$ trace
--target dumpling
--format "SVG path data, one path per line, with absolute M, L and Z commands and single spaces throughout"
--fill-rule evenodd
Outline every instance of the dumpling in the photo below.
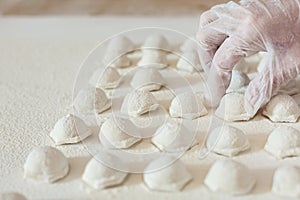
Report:
M 93 75 L 90 79 L 89 82 L 93 87 L 105 89 L 111 89 L 115 88 L 119 85 L 121 78 L 121 77 L 117 70 L 113 68 L 109 67 L 105 69 L 99 69 L 95 71 Z
M 246 136 L 243 132 L 242 130 L 236 128 L 229 125 L 224 125 L 222 126 L 216 127 L 209 135 L 207 140 L 206 143 L 207 148 L 218 154 L 231 157 L 236 155 L 243 151 L 244 151 L 250 148 L 250 144 L 247 137 Z
M 249 120 L 251 117 L 252 116 L 248 114 L 245 109 L 244 99 L 244 95 L 240 93 L 234 92 L 233 93 L 229 93 L 224 95 L 220 102 L 219 107 L 216 109 L 215 114 L 218 117 L 223 119 L 227 121 L 242 121 Z
M 260 52 L 253 55 L 246 57 L 245 58 L 240 60 L 235 66 L 234 69 L 245 73 L 253 73 L 258 71 L 260 63 L 265 62 L 263 61 L 267 54 L 266 52 Z
M 50 137 L 52 138 L 56 145 L 67 144 L 73 143 L 77 143 L 83 140 L 92 134 L 91 130 L 86 125 L 83 120 L 74 115 L 70 114 L 60 119 L 55 125 L 53 129 L 50 133 Z
M 187 52 L 192 52 L 196 53 L 198 48 L 198 42 L 193 38 L 189 38 L 187 39 L 186 39 L 180 47 L 180 51 L 184 53 Z
M 111 107 L 111 100 L 108 99 L 105 93 L 102 89 L 98 88 L 89 87 L 87 89 L 79 91 L 74 101 L 74 105 L 75 109 L 81 113 L 86 114 L 102 113 L 103 112 Z
M 284 167 L 279 167 L 275 172 L 273 177 L 273 181 L 272 190 L 275 194 L 282 196 L 293 197 L 300 198 L 300 168 L 295 166 L 282 166 Z
M 8 192 L 10 193 L 4 193 L 0 194 L 0 200 L 27 200 L 27 198 L 21 194 L 13 192 Z
M 117 170 L 104 165 L 103 162 L 101 162 L 100 158 L 92 158 L 88 163 L 85 168 L 84 172 L 82 176 L 82 180 L 91 187 L 95 189 L 103 189 L 105 188 L 114 186 L 119 185 L 124 181 L 128 174 L 124 172 L 118 171 Z M 106 159 L 116 159 L 113 163 L 118 163 L 122 161 L 120 161 L 113 157 L 109 158 Z
M 266 106 L 263 112 L 263 116 L 264 115 L 274 122 L 296 122 L 298 119 L 300 115 L 300 109 L 297 103 L 291 96 L 283 94 L 279 94 L 281 95 L 274 96 Z
M 123 108 L 127 108 L 128 115 L 133 116 L 131 117 L 136 117 L 138 116 L 157 109 L 159 106 L 155 98 L 150 92 L 141 90 L 134 90 L 134 91 L 128 94 L 125 98 L 122 106 Z
M 169 43 L 166 38 L 162 35 L 158 34 L 155 34 L 148 36 L 145 41 L 143 45 L 142 46 L 142 51 L 152 49 L 169 51 L 171 50 L 170 47 Z
M 192 147 L 192 146 L 196 144 L 195 139 L 195 134 L 193 134 L 187 130 L 187 128 L 183 125 L 179 123 L 174 120 L 169 120 L 157 129 L 153 137 L 152 138 L 152 143 L 160 149 L 160 150 L 170 152 L 185 151 Z
M 144 175 L 144 181 L 147 187 L 153 190 L 163 191 L 167 191 L 169 192 L 182 190 L 192 179 L 192 177 L 190 173 L 189 173 L 184 165 L 180 160 L 176 160 L 176 158 L 165 156 L 157 159 L 151 162 L 146 168 L 143 177 Z
M 299 89 L 297 87 L 297 81 L 294 79 L 293 79 L 281 88 L 280 89 L 278 92 L 280 94 L 294 95 L 298 93 L 299 93 Z
M 167 53 L 154 50 L 144 50 L 143 53 L 143 55 L 141 59 L 138 63 L 137 65 L 139 66 L 146 67 L 151 67 L 160 69 L 164 68 L 168 66 L 168 62 L 166 56 L 166 54 Z
M 274 156 L 278 158 L 282 158 L 294 156 L 300 156 L 300 133 L 297 129 L 287 126 L 281 126 L 273 130 L 269 136 L 264 148 L 265 150 Z
M 128 37 L 124 36 L 116 36 L 111 39 L 108 44 L 107 49 L 108 52 L 115 52 L 128 53 L 134 51 L 135 49 L 136 48 L 134 44 Z
M 47 182 L 51 183 L 56 181 L 66 176 L 69 170 L 69 164 L 67 159 L 58 149 L 48 146 L 44 146 L 46 147 L 37 147 L 32 150 L 28 156 L 24 165 L 24 177 L 30 179 L 38 181 Z
M 194 72 L 198 72 L 202 71 L 198 54 L 195 52 L 186 52 L 182 54 L 178 62 L 177 63 L 176 67 L 180 70 L 185 71 L 192 73 Z
M 107 51 L 103 59 L 103 64 L 104 62 L 105 67 L 109 67 L 122 68 L 129 67 L 131 65 L 131 61 L 126 54 L 125 56 L 124 53 L 116 51 Z
M 141 69 L 140 69 L 135 73 L 131 82 L 131 86 L 136 89 L 148 91 L 152 91 L 159 90 L 162 86 L 166 84 L 166 82 L 165 80 L 157 69 L 151 68 L 143 68 Z
M 207 110 L 203 104 L 201 98 L 196 95 L 195 93 L 191 92 L 185 92 L 176 96 L 172 101 L 169 110 L 170 116 L 176 118 L 181 117 L 179 118 L 194 119 L 208 114 Z
M 209 170 L 209 171 L 205 178 L 204 182 L 212 192 L 218 192 L 227 193 L 233 195 L 240 195 L 248 193 L 252 190 L 254 186 L 256 181 L 251 171 L 244 165 L 232 160 L 228 159 L 222 159 L 216 161 Z
M 235 70 L 233 70 L 232 73 L 232 75 L 230 83 L 226 91 L 226 93 L 235 92 L 240 92 L 238 91 L 244 92 L 245 90 L 245 86 L 247 86 L 248 85 L 250 81 L 249 77 L 245 73 Z
M 109 148 L 128 148 L 142 139 L 140 138 L 134 137 L 131 135 L 138 135 L 138 129 L 134 127 L 132 125 L 130 120 L 119 117 L 114 116 L 103 123 L 100 130 L 99 137 L 100 140 L 103 145 Z M 129 133 L 126 131 L 134 131 L 134 133 Z

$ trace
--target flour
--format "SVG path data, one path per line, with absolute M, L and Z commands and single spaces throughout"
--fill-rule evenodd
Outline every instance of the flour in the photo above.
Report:
M 92 134 L 92 132 L 82 119 L 72 114 L 70 114 L 60 119 L 55 125 L 53 129 L 50 133 L 50 137 L 52 138 L 56 145 L 66 144 L 77 143 L 83 140 L 88 137 Z
M 299 156 L 300 154 L 300 132 L 296 129 L 291 127 L 285 126 L 281 126 L 273 130 L 269 136 L 264 148 L 266 151 L 270 153 L 274 156 L 278 158 L 282 158 L 294 156 Z
M 143 90 L 148 91 L 152 91 L 159 90 L 162 86 L 166 84 L 166 80 L 163 78 L 161 74 L 157 69 L 153 68 L 142 68 L 138 70 L 134 75 L 131 82 L 131 86 L 135 89 Z
M 209 188 L 211 190 L 215 192 L 219 192 L 226 193 L 234 195 L 239 195 L 249 193 L 253 188 L 255 184 L 255 180 L 250 170 L 244 165 L 232 160 L 226 159 L 222 159 L 217 161 L 216 161 L 210 169 L 208 173 L 205 178 L 204 182 Z
M 21 194 L 12 192 L 8 193 L 4 193 L 0 194 L 0 200 L 26 200 L 26 197 Z
M 185 185 L 192 180 L 192 176 L 191 175 L 187 170 L 184 165 L 180 160 L 176 160 L 173 164 L 163 168 L 163 164 L 175 158 L 162 157 L 152 161 L 147 167 L 143 176 L 144 176 L 144 181 L 146 185 L 147 186 L 151 189 L 154 190 L 163 191 L 167 191 L 169 192 L 182 190 Z M 150 171 L 155 170 L 155 172 L 147 172 L 148 170 Z
M 54 148 L 49 146 L 44 146 L 46 147 L 37 147 L 32 150 L 28 156 L 26 161 L 24 165 L 24 177 L 27 179 L 31 179 L 37 181 L 52 183 L 66 176 L 69 170 L 69 166 L 68 161 L 64 155 L 58 150 Z
M 246 150 L 250 148 L 250 144 L 247 137 L 246 136 L 243 132 L 243 131 L 234 127 L 225 124 L 225 125 L 216 128 L 211 131 L 213 132 L 210 133 L 206 143 L 207 148 L 218 154 L 231 157 L 237 155 L 241 152 Z
M 297 103 L 291 96 L 282 94 L 276 96 L 272 98 L 268 104 L 266 106 L 264 112 L 263 110 L 263 115 L 267 116 L 268 118 L 274 122 L 296 122 L 298 119 L 300 115 L 300 109 Z

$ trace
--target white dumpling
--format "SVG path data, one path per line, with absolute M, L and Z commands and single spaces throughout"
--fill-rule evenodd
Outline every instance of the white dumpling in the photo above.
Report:
M 192 177 L 184 165 L 180 160 L 175 160 L 176 158 L 169 157 L 165 156 L 166 157 L 161 157 L 151 162 L 146 168 L 143 177 L 144 175 L 144 181 L 147 187 L 153 190 L 162 191 L 166 191 L 170 192 L 175 191 L 179 191 L 183 189 L 192 179 Z
M 116 51 L 107 51 L 103 59 L 103 64 L 104 62 L 105 67 L 111 67 L 120 68 L 129 67 L 131 64 L 131 60 L 128 58 L 129 57 L 122 52 Z
M 0 200 L 26 200 L 27 198 L 21 194 L 13 192 L 8 192 L 10 193 L 4 193 L 0 194 Z
M 91 187 L 95 189 L 103 189 L 105 188 L 114 186 L 119 185 L 124 181 L 128 174 L 124 172 L 118 171 L 117 170 L 104 165 L 99 158 L 92 158 L 88 163 L 85 168 L 84 172 L 82 176 L 82 180 Z M 115 160 L 114 163 L 119 163 L 120 161 L 119 160 Z M 113 157 L 109 158 L 108 159 L 116 159 Z
M 202 70 L 198 54 L 195 52 L 184 52 L 180 57 L 180 58 L 177 63 L 176 67 L 180 70 L 189 72 L 193 73 L 194 72 L 198 72 L 202 71 Z
M 231 93 L 225 94 L 221 100 L 219 105 L 215 112 L 215 115 L 227 121 L 243 121 L 248 120 L 252 117 L 246 112 L 245 108 L 244 99 L 244 94 L 235 92 L 233 92 Z
M 277 92 L 280 94 L 294 95 L 300 92 L 299 91 L 299 90 L 297 86 L 297 82 L 294 78 L 293 80 L 289 81 L 287 84 L 280 88 L 281 89 Z
M 69 164 L 67 159 L 58 149 L 48 146 L 44 146 L 46 147 L 37 147 L 32 150 L 28 156 L 24 165 L 24 177 L 30 179 L 38 181 L 47 182 L 51 183 L 56 181 L 66 176 L 69 170 Z
M 243 151 L 244 151 L 250 148 L 250 144 L 247 137 L 246 136 L 243 132 L 242 130 L 236 128 L 229 125 L 224 125 L 218 127 L 214 129 L 213 130 L 208 137 L 206 144 L 207 148 L 218 154 L 231 157 L 236 155 Z
M 50 137 L 52 138 L 56 145 L 67 144 L 73 143 L 77 143 L 83 140 L 92 134 L 91 129 L 85 124 L 83 120 L 76 116 L 71 114 L 68 114 L 68 115 L 60 119 L 55 125 L 53 129 L 50 133 Z
M 208 112 L 202 102 L 202 99 L 194 93 L 192 92 L 185 92 L 176 96 L 172 101 L 170 106 L 169 111 L 171 117 L 179 118 L 194 119 L 208 114 Z
M 89 82 L 93 87 L 105 89 L 111 89 L 115 88 L 119 85 L 121 78 L 120 74 L 119 73 L 116 69 L 109 67 L 105 69 L 99 69 L 95 71 L 93 75 L 90 79 Z
M 159 90 L 162 86 L 166 84 L 166 80 L 162 77 L 161 73 L 156 69 L 152 68 L 141 68 L 135 73 L 131 82 L 131 86 L 136 89 L 148 91 L 152 91 Z
M 246 87 L 249 83 L 250 81 L 249 77 L 245 73 L 235 70 L 233 70 L 232 73 L 232 75 L 230 83 L 226 91 L 226 93 L 235 92 L 240 92 L 238 91 L 244 92 Z
M 199 45 L 197 41 L 193 38 L 189 38 L 187 39 L 186 39 L 180 47 L 180 51 L 185 53 L 186 52 L 197 52 L 198 46 Z
M 152 49 L 171 51 L 170 47 L 169 43 L 166 38 L 162 35 L 157 34 L 153 34 L 153 35 L 148 36 L 145 41 L 142 47 L 143 52 L 146 49 Z
M 263 112 L 263 115 L 267 116 L 271 121 L 276 122 L 296 122 L 298 119 L 300 115 L 300 109 L 297 103 L 291 96 L 283 94 L 281 94 L 273 97 L 270 101 L 266 106 Z
M 153 137 L 152 138 L 152 143 L 160 149 L 160 150 L 169 152 L 184 151 L 188 150 L 190 148 L 194 145 L 196 144 L 195 137 L 195 135 L 188 131 L 186 127 L 182 124 L 179 123 L 174 120 L 169 120 L 157 129 Z
M 107 110 L 111 107 L 111 100 L 108 99 L 105 93 L 102 89 L 98 88 L 89 87 L 89 88 L 79 91 L 74 101 L 74 106 L 77 111 L 81 113 L 88 114 L 101 113 Z
M 267 54 L 266 52 L 260 52 L 253 55 L 246 57 L 245 58 L 240 60 L 235 66 L 234 69 L 245 73 L 253 73 L 258 71 L 260 63 L 262 63 Z
M 300 156 L 300 133 L 297 129 L 287 126 L 281 126 L 273 130 L 269 136 L 264 148 L 266 151 L 278 158 L 282 158 L 294 156 Z
M 128 37 L 124 36 L 117 36 L 113 38 L 109 41 L 107 48 L 107 51 L 110 52 L 117 52 L 128 53 L 134 51 L 136 47 L 135 46 L 134 44 Z
M 109 148 L 128 148 L 141 140 L 141 138 L 133 137 L 132 135 L 137 135 L 139 134 L 137 129 L 132 127 L 131 121 L 129 119 L 125 119 L 120 117 L 113 116 L 115 117 L 110 118 L 103 123 L 100 130 L 99 137 L 100 140 L 103 145 Z M 133 133 L 128 133 L 126 132 L 130 130 L 131 131 L 136 131 Z
M 300 168 L 295 166 L 282 166 L 284 167 L 279 167 L 275 172 L 273 178 L 272 191 L 276 194 L 282 196 L 293 197 L 300 198 Z
M 141 60 L 139 61 L 137 65 L 139 66 L 146 67 L 150 67 L 157 68 L 159 69 L 164 68 L 168 66 L 168 62 L 167 60 L 166 53 L 164 52 L 153 50 L 144 50 L 143 53 Z
M 155 98 L 150 92 L 141 90 L 134 90 L 134 91 L 128 94 L 125 98 L 123 104 L 126 104 L 121 106 L 124 108 L 127 108 L 128 115 L 133 116 L 131 117 L 136 117 L 138 116 L 157 109 L 159 105 L 156 100 Z
M 251 171 L 244 165 L 232 160 L 228 159 L 222 159 L 216 161 L 209 170 L 209 171 L 205 178 L 204 182 L 212 192 L 218 192 L 227 193 L 233 195 L 240 195 L 248 193 L 252 190 L 254 186 L 256 181 Z

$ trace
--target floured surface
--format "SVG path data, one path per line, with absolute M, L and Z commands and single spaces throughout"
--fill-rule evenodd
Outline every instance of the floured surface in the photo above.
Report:
M 125 194 L 127 199 L 161 199 L 165 198 L 174 199 L 225 199 L 280 199 L 282 198 L 270 193 L 271 189 L 273 172 L 279 165 L 288 164 L 300 165 L 300 158 L 287 158 L 283 160 L 276 159 L 263 150 L 268 134 L 278 125 L 259 115 L 249 122 L 236 122 L 230 124 L 243 130 L 249 138 L 252 149 L 233 158 L 246 165 L 249 169 L 254 170 L 257 182 L 253 192 L 245 196 L 233 197 L 210 192 L 204 185 L 203 181 L 210 167 L 214 161 L 222 156 L 211 154 L 203 160 L 198 159 L 198 151 L 203 143 L 205 131 L 209 128 L 211 113 L 199 119 L 198 139 L 201 145 L 194 146 L 182 159 L 194 179 L 180 192 L 172 193 L 150 192 L 143 183 L 142 174 L 131 174 L 125 181 L 122 186 L 100 191 L 94 191 L 89 194 L 81 189 L 82 182 L 81 177 L 85 166 L 91 157 L 82 144 L 78 144 L 56 147 L 68 157 L 70 165 L 70 172 L 68 176 L 54 184 L 36 184 L 23 179 L 23 165 L 28 154 L 34 146 L 54 145 L 50 138 L 49 134 L 57 120 L 71 111 L 72 91 L 79 67 L 88 54 L 99 42 L 112 34 L 138 26 L 161 26 L 175 29 L 190 35 L 195 34 L 198 23 L 198 18 L 176 18 L 172 19 L 150 18 L 143 19 L 123 18 L 102 18 L 56 19 L 1 19 L 0 24 L 2 28 L 0 35 L 0 65 L 1 69 L 0 78 L 0 148 L 0 178 L 0 192 L 13 191 L 22 193 L 30 199 L 69 199 L 73 198 L 82 199 L 124 199 Z M 149 143 L 140 143 L 131 151 L 154 151 L 153 145 Z M 195 86 L 197 83 L 197 76 L 191 75 L 185 75 Z M 98 129 L 94 133 L 87 141 L 96 141 L 98 137 Z M 300 123 L 286 124 L 300 130 Z M 160 91 L 163 95 L 165 90 L 154 92 L 154 96 L 159 96 Z

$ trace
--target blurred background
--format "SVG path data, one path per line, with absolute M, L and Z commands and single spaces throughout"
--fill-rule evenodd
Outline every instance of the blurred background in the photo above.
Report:
M 228 2 L 228 0 L 0 0 L 0 14 L 3 15 L 149 15 L 162 16 L 196 15 L 208 9 L 213 5 L 221 3 Z

